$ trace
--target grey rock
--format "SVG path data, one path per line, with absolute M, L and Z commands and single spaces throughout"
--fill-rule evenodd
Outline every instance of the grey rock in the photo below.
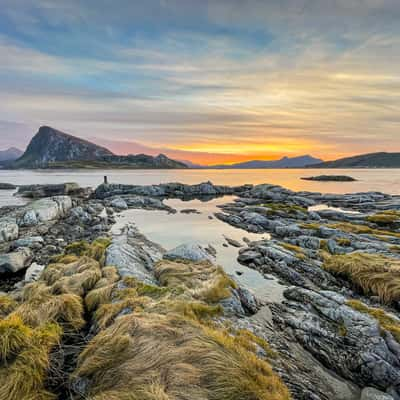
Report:
M 186 260 L 194 262 L 207 261 L 213 262 L 214 259 L 207 250 L 198 244 L 194 243 L 187 243 L 179 246 L 165 253 L 164 256 L 165 259 L 174 260 Z
M 296 338 L 301 344 L 327 367 L 332 369 L 343 377 L 351 380 L 359 385 L 373 385 L 381 390 L 385 390 L 392 386 L 396 386 L 400 379 L 400 365 L 397 355 L 392 352 L 382 336 L 380 327 L 376 320 L 347 306 L 345 297 L 334 292 L 326 291 L 317 292 L 301 288 L 289 288 L 284 294 L 286 298 L 293 302 L 286 315 L 283 315 L 283 321 L 294 329 Z
M 72 209 L 72 201 L 71 197 L 67 196 L 54 196 L 56 197 L 45 198 L 37 200 L 31 203 L 25 207 L 22 211 L 22 216 L 18 223 L 22 226 L 34 226 L 40 223 L 58 219 L 66 217 L 68 212 Z
M 340 235 L 340 231 L 336 229 L 328 228 L 330 227 L 320 226 L 318 231 L 319 235 L 323 238 L 329 238 L 335 236 Z
M 37 213 L 33 210 L 29 210 L 27 211 L 26 211 L 19 222 L 19 225 L 23 227 L 28 227 L 35 226 L 39 223 L 36 214 Z
M 32 251 L 28 248 L 24 248 L 22 247 L 12 252 L 5 254 L 0 254 L 0 274 L 8 272 L 13 273 L 17 272 L 27 267 L 31 261 L 33 256 Z
M 128 206 L 125 200 L 121 198 L 116 198 L 112 200 L 110 204 L 111 206 L 119 210 L 124 210 L 128 209 Z
M 115 266 L 118 270 L 121 276 L 133 276 L 140 280 L 153 284 L 156 282 L 153 272 L 154 263 L 161 259 L 165 251 L 162 247 L 150 241 L 138 231 L 138 229 L 132 225 L 128 225 L 118 235 L 114 235 L 111 244 L 107 249 L 106 254 L 106 264 Z
M 82 223 L 88 223 L 92 220 L 92 216 L 90 215 L 94 215 L 96 212 L 92 207 L 91 212 L 86 211 L 80 206 L 71 209 L 69 213 L 69 216 L 77 220 Z
M 318 250 L 320 247 L 320 241 L 318 238 L 311 236 L 307 236 L 303 235 L 298 237 L 295 240 L 295 244 L 299 246 L 307 249 Z
M 283 237 L 294 237 L 302 235 L 303 231 L 295 224 L 290 224 L 292 225 L 279 226 L 275 227 L 274 231 L 278 236 Z

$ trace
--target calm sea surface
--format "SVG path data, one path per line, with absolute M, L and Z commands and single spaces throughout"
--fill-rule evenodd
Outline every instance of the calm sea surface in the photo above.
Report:
M 84 170 L 64 170 L 42 171 L 18 170 L 0 170 L 0 182 L 13 183 L 17 185 L 26 184 L 35 184 L 76 182 L 83 186 L 90 186 L 95 187 L 103 181 L 103 176 L 107 175 L 110 183 L 137 184 L 156 184 L 168 182 L 180 182 L 190 184 L 200 183 L 209 180 L 216 184 L 231 185 L 270 183 L 277 184 L 296 191 L 303 190 L 330 193 L 344 193 L 366 191 L 380 191 L 392 194 L 400 194 L 400 169 L 369 169 L 315 170 L 309 169 L 305 170 L 297 169 L 262 169 L 258 170 L 96 170 L 92 171 Z M 302 181 L 301 177 L 321 174 L 341 174 L 353 176 L 358 182 L 322 182 Z M 13 197 L 14 191 L 0 191 L 0 205 L 21 204 L 23 200 Z

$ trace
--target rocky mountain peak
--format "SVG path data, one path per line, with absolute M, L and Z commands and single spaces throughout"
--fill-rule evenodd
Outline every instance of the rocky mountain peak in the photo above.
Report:
M 17 167 L 36 168 L 48 167 L 52 162 L 77 161 L 90 161 L 95 160 L 101 157 L 114 155 L 107 149 L 90 142 L 65 133 L 48 126 L 41 126 L 36 134 L 32 139 L 23 155 L 15 163 Z

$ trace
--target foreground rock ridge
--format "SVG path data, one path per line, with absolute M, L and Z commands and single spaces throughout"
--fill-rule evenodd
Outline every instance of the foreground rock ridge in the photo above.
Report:
M 238 399 L 387 400 L 400 398 L 400 197 L 374 192 L 339 195 L 291 191 L 275 185 L 219 186 L 207 182 L 195 185 L 172 183 L 145 186 L 109 184 L 101 185 L 93 192 L 71 184 L 23 187 L 20 193 L 33 199 L 28 205 L 0 208 L 0 399 L 134 399 L 169 400 Z M 284 301 L 260 300 L 216 264 L 212 247 L 201 244 L 183 244 L 174 249 L 165 249 L 145 236 L 133 224 L 112 231 L 117 214 L 131 208 L 177 212 L 163 201 L 170 198 L 206 200 L 225 195 L 233 196 L 234 201 L 222 205 L 215 216 L 221 223 L 221 236 L 225 223 L 247 232 L 269 234 L 267 239 L 242 244 L 226 237 L 228 244 L 237 249 L 239 263 L 259 272 L 265 279 L 278 278 L 284 289 Z

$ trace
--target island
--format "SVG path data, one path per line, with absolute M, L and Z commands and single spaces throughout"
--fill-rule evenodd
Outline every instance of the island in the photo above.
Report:
M 350 176 L 340 175 L 320 175 L 318 176 L 304 177 L 300 178 L 303 180 L 312 181 L 329 182 L 333 181 L 334 182 L 352 182 L 356 181 L 356 179 Z

